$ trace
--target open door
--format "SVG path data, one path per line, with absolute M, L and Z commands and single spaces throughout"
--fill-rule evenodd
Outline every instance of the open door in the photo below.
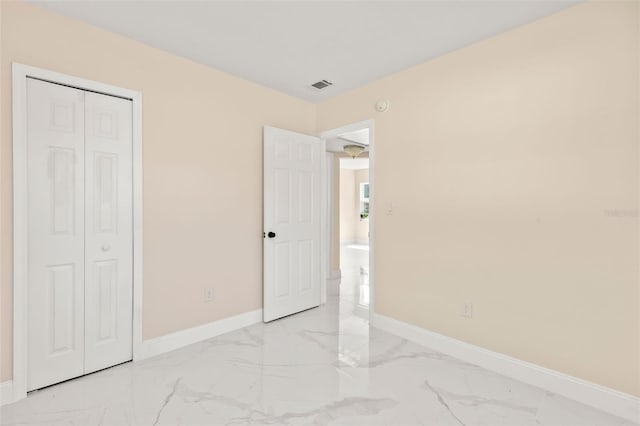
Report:
M 319 138 L 271 127 L 264 127 L 264 239 L 263 262 L 264 267 L 263 286 L 263 319 L 267 322 L 320 305 L 321 301 L 321 164 L 324 142 Z

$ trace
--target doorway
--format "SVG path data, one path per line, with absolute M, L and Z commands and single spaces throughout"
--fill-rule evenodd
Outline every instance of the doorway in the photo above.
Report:
M 338 297 L 341 305 L 357 316 L 368 319 L 374 305 L 374 270 L 373 266 L 374 240 L 374 200 L 373 169 L 374 165 L 373 120 L 367 120 L 338 128 L 322 133 L 321 137 L 326 140 L 327 158 L 327 222 L 326 237 L 328 252 L 326 264 L 327 272 L 327 299 Z
M 340 169 L 339 178 L 340 182 L 339 189 L 340 266 L 341 276 L 339 290 L 340 298 L 346 303 L 350 303 L 354 314 L 368 319 L 370 298 L 369 275 L 370 268 L 369 259 L 369 224 L 370 202 L 369 163 L 368 155 L 364 153 L 355 158 L 340 156 L 339 161 Z

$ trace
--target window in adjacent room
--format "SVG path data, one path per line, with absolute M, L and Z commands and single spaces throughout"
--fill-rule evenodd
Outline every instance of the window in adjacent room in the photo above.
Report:
M 363 221 L 368 220 L 369 212 L 369 183 L 368 182 L 364 183 L 360 183 L 360 194 L 359 198 L 360 202 L 359 201 L 360 209 L 360 220 Z

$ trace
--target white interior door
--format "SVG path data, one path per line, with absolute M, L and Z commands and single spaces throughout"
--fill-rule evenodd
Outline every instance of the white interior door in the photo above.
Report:
M 27 78 L 28 225 L 28 263 L 27 390 L 33 390 L 132 359 L 132 107 L 130 101 Z
M 84 123 L 84 91 L 27 78 L 28 212 L 28 363 L 27 390 L 33 390 L 83 374 L 84 368 Z
M 270 127 L 264 127 L 264 242 L 263 313 L 265 322 L 318 306 L 321 302 L 320 287 L 321 247 L 320 189 L 321 155 L 324 151 L 322 142 L 319 138 Z
M 132 246 L 132 105 L 130 100 L 89 92 L 85 96 L 86 131 L 85 142 L 86 197 L 85 220 L 85 262 L 86 266 L 85 299 L 85 374 L 132 359 L 132 301 L 133 291 Z

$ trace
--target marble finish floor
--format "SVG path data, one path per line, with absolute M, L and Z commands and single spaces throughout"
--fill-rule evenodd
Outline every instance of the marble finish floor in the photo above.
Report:
M 534 424 L 557 425 L 627 425 L 632 424 L 572 401 L 504 377 L 370 327 L 364 319 L 353 315 L 351 309 L 341 311 L 339 302 L 335 299 L 327 305 L 267 324 L 258 324 L 144 361 L 125 364 L 32 393 L 25 400 L 0 408 L 1 424 L 154 425 L 158 424 L 259 425 L 267 424 L 414 425 L 525 425 Z
M 632 425 L 623 420 L 543 390 L 529 386 L 370 327 L 366 319 L 354 314 L 353 301 L 345 295 L 331 299 L 326 305 L 267 324 L 258 324 L 144 361 L 125 364 L 32 393 L 26 399 L 0 409 L 0 424 L 155 425 L 269 425 L 292 424 L 341 425 Z

